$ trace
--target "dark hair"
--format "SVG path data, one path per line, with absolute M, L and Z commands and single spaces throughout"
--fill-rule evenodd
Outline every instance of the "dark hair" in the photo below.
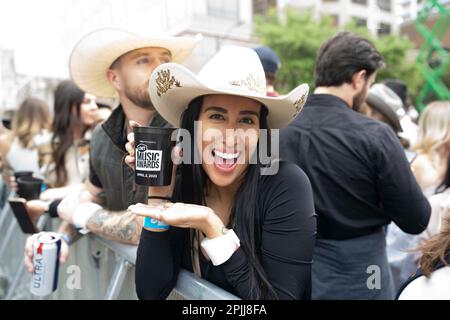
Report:
M 447 164 L 447 169 L 443 179 L 441 183 L 437 188 L 436 191 L 437 193 L 442 192 L 446 189 L 450 187 L 450 154 L 448 155 Z
M 257 194 L 260 171 L 259 159 L 257 164 L 250 164 L 246 173 L 243 181 L 236 195 L 236 199 L 230 215 L 230 226 L 238 235 L 241 241 L 241 247 L 248 259 L 250 275 L 250 295 L 251 299 L 277 299 L 277 296 L 268 280 L 259 260 L 260 252 L 262 222 L 256 211 Z M 191 150 L 194 150 L 191 155 L 191 164 L 183 164 L 180 166 L 181 174 L 181 186 L 180 195 L 182 202 L 200 205 L 205 205 L 205 198 L 208 193 L 208 187 L 209 179 L 207 175 L 200 164 L 194 164 L 194 152 L 198 152 L 194 148 L 194 138 L 191 141 Z M 194 122 L 198 121 L 203 101 L 203 97 L 198 97 L 191 102 L 182 116 L 181 127 L 188 130 L 193 138 L 194 136 Z M 268 113 L 266 106 L 262 106 L 260 118 L 260 129 L 267 129 L 267 122 L 266 118 Z M 191 238 L 191 247 L 193 244 L 194 238 Z
M 83 125 L 81 120 L 80 111 L 85 94 L 76 84 L 71 81 L 62 81 L 55 90 L 54 109 L 54 119 L 52 127 L 53 132 L 52 143 L 52 154 L 55 165 L 56 179 L 56 186 L 62 186 L 67 183 L 68 175 L 67 169 L 65 165 L 65 159 L 67 151 L 74 143 L 73 135 L 75 127 Z M 74 108 L 76 112 L 76 117 L 73 116 Z
M 276 83 L 277 79 L 275 75 L 271 73 L 267 72 L 265 73 L 266 83 L 269 85 L 273 85 L 273 87 Z
M 350 83 L 354 74 L 362 70 L 367 70 L 366 79 L 378 69 L 384 67 L 384 63 L 380 54 L 369 40 L 348 32 L 340 32 L 332 38 L 325 42 L 321 47 L 318 54 L 315 65 L 315 86 L 339 86 L 345 83 Z

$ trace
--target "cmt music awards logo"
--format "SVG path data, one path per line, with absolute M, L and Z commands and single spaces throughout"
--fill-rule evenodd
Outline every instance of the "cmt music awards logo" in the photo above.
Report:
M 162 151 L 158 150 L 148 150 L 147 144 L 139 144 L 136 149 L 136 170 L 147 171 L 160 171 L 161 169 Z

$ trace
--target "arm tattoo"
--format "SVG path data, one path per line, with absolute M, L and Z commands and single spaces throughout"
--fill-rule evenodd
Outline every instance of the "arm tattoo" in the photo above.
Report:
M 107 239 L 129 244 L 133 244 L 138 245 L 143 225 L 142 218 L 137 217 L 135 214 L 125 211 L 119 212 L 111 212 L 104 210 L 100 210 L 93 215 L 89 220 L 87 224 L 87 228 L 94 233 Z

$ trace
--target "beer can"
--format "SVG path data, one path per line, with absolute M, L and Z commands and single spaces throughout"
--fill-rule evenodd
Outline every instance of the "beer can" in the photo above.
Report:
M 42 232 L 38 234 L 33 243 L 33 259 L 34 271 L 32 276 L 31 293 L 37 296 L 45 296 L 49 295 L 56 290 L 58 281 L 59 261 L 61 246 L 61 235 L 53 232 Z

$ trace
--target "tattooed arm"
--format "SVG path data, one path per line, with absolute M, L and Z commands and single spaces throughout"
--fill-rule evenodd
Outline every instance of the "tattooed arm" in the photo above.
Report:
M 80 192 L 73 193 L 64 198 L 58 206 L 58 214 L 60 218 L 70 223 L 77 224 L 88 229 L 95 234 L 110 240 L 137 245 L 139 241 L 144 218 L 140 218 L 131 213 L 126 211 L 114 212 L 102 209 L 102 197 L 99 196 L 103 190 L 95 186 L 88 182 Z M 75 219 L 76 216 L 80 219 Z
M 139 217 L 128 211 L 116 212 L 112 212 L 105 210 L 98 211 L 88 220 L 87 227 L 90 231 L 107 239 L 129 244 L 138 245 L 143 225 L 143 218 Z
M 88 221 L 86 226 L 90 231 L 107 239 L 125 243 L 137 245 L 139 242 L 141 232 L 143 224 L 143 218 L 137 216 L 127 211 L 115 212 L 104 210 L 100 210 L 95 213 Z M 92 201 L 102 205 L 102 199 L 98 196 L 103 190 L 93 185 L 89 181 L 86 185 L 86 189 L 90 194 L 94 195 Z

